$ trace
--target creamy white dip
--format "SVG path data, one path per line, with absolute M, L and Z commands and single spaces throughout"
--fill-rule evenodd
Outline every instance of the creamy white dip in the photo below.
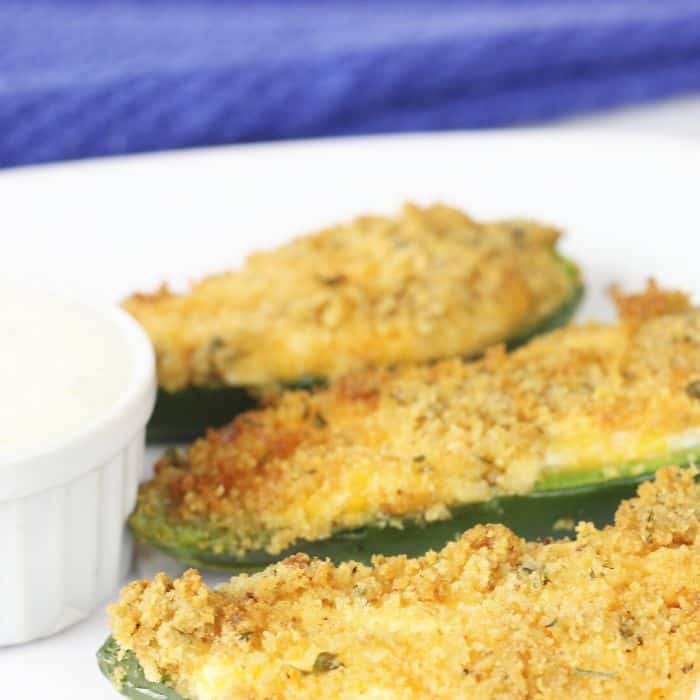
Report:
M 76 434 L 109 412 L 125 389 L 131 373 L 130 349 L 126 338 L 109 317 L 95 309 L 42 292 L 0 286 L 0 459 L 49 446 Z

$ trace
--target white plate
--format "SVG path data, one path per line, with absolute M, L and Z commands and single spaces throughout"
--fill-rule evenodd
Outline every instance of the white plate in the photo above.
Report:
M 575 129 L 553 129 L 510 132 L 381 137 L 214 149 L 28 169 L 0 174 L 0 210 L 2 214 L 0 277 L 27 277 L 69 291 L 115 300 L 133 290 L 153 288 L 165 277 L 180 285 L 188 278 L 239 264 L 248 250 L 275 245 L 289 236 L 366 211 L 393 212 L 406 198 L 425 203 L 438 199 L 464 207 L 478 217 L 525 215 L 560 224 L 567 232 L 563 250 L 581 264 L 590 290 L 580 315 L 610 318 L 612 312 L 603 290 L 614 280 L 637 288 L 651 274 L 662 283 L 687 289 L 700 301 L 700 199 L 700 143 Z M 50 640 L 0 651 L 3 690 L 9 697 L 93 700 L 117 697 L 96 671 L 94 651 L 108 632 L 102 612 Z

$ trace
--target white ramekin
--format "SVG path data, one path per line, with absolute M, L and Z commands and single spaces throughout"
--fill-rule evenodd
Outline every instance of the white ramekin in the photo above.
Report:
M 82 619 L 112 595 L 125 576 L 131 560 L 131 542 L 125 528 L 126 519 L 133 507 L 143 463 L 145 425 L 153 409 L 156 389 L 153 351 L 147 336 L 133 319 L 120 309 L 108 307 L 97 311 L 124 336 L 130 355 L 130 375 L 116 403 L 102 415 L 96 415 L 85 427 L 45 449 L 0 462 L 0 645 L 16 644 L 52 634 Z

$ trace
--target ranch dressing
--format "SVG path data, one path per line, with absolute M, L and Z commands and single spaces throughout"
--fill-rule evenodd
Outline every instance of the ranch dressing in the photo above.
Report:
M 109 412 L 125 389 L 131 373 L 131 362 L 128 342 L 116 325 L 89 306 L 55 297 L 47 292 L 0 286 L 0 460 L 49 447 L 80 432 Z

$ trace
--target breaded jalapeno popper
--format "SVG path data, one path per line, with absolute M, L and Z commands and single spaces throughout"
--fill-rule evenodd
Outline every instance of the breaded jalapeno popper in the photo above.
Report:
M 201 280 L 187 294 L 173 294 L 165 287 L 154 294 L 135 294 L 123 305 L 146 329 L 156 350 L 160 394 L 149 429 L 150 439 L 191 439 L 207 428 L 223 425 L 238 412 L 256 406 L 256 394 L 270 386 L 309 385 L 362 367 L 412 363 L 457 355 L 474 356 L 496 342 L 515 343 L 567 321 L 583 294 L 577 267 L 557 254 L 555 247 L 559 234 L 553 229 L 524 219 L 480 224 L 458 210 L 441 205 L 424 208 L 408 205 L 397 218 L 365 217 L 296 240 L 273 251 L 251 255 L 241 269 Z
M 700 675 L 700 487 L 694 482 L 695 469 L 665 469 L 639 488 L 639 496 L 620 505 L 612 528 L 598 529 L 590 523 L 579 523 L 574 541 L 532 543 L 524 541 L 502 525 L 479 525 L 463 534 L 459 540 L 417 559 L 375 557 L 372 568 L 351 561 L 337 566 L 299 553 L 253 576 L 242 575 L 211 591 L 193 569 L 175 581 L 160 573 L 153 581 L 137 581 L 126 587 L 110 611 L 113 636 L 98 653 L 100 667 L 122 693 L 130 697 L 198 700 L 271 699 L 494 700 L 498 699 L 585 700 L 689 700 Z
M 497 348 L 473 363 L 453 359 L 435 364 L 352 374 L 321 390 L 284 392 L 273 406 L 239 415 L 233 422 L 195 442 L 189 450 L 169 449 L 156 465 L 155 478 L 142 485 L 130 524 L 139 541 L 149 542 L 189 564 L 235 571 L 260 567 L 298 550 L 337 561 L 352 559 L 367 561 L 372 554 L 419 554 L 442 545 L 475 523 L 502 522 L 524 537 L 563 536 L 578 519 L 608 523 L 621 499 L 633 494 L 637 481 L 664 465 L 689 463 L 700 455 L 700 309 L 691 308 L 684 294 L 662 292 L 653 284 L 640 295 L 618 298 L 624 320 L 615 325 L 591 323 L 559 329 L 509 353 Z

